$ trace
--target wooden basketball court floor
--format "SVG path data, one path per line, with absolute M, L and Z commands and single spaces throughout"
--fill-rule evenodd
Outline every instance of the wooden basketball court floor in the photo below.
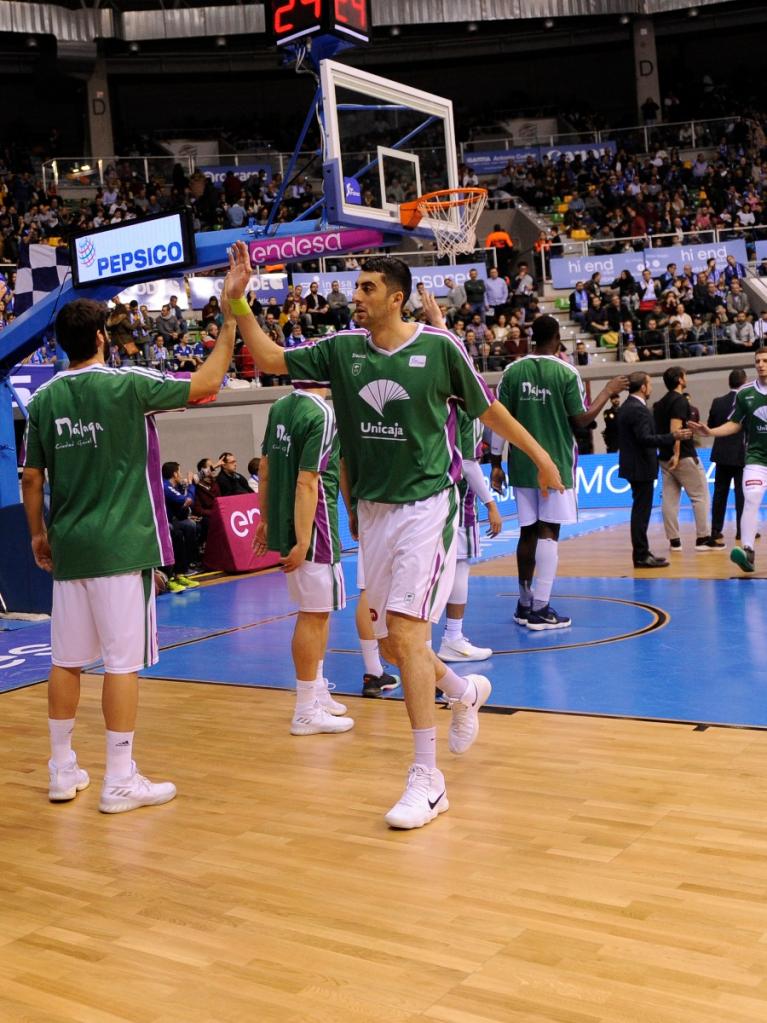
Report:
M 196 660 L 200 681 L 221 661 L 236 660 L 241 681 L 213 685 L 153 677 L 144 682 L 135 756 L 145 774 L 175 780 L 180 796 L 170 804 L 110 818 L 96 811 L 103 758 L 98 675 L 87 676 L 75 739 L 80 762 L 91 771 L 92 785 L 68 805 L 47 802 L 45 686 L 28 685 L 0 694 L 0 1022 L 259 1023 L 385 1023 L 577 1023 L 763 1021 L 767 1015 L 767 831 L 764 786 L 767 770 L 767 705 L 763 580 L 737 579 L 725 553 L 695 555 L 686 524 L 686 549 L 669 571 L 640 577 L 631 570 L 625 525 L 563 541 L 556 604 L 574 615 L 573 628 L 545 636 L 546 650 L 533 649 L 509 617 L 516 591 L 513 559 L 505 557 L 475 565 L 467 630 L 476 643 L 491 633 L 501 654 L 486 669 L 502 697 L 481 716 L 481 736 L 466 757 L 454 758 L 446 750 L 447 711 L 437 715 L 451 810 L 421 831 L 388 830 L 382 815 L 400 794 L 411 750 L 405 712 L 399 699 L 364 700 L 356 696 L 361 670 L 345 625 L 334 626 L 327 670 L 347 693 L 355 729 L 343 735 L 294 738 L 287 734 L 293 694 L 263 684 L 280 671 L 292 622 L 270 592 L 284 583 L 277 575 L 222 584 L 162 601 L 168 647 L 159 669 L 182 656 Z M 252 628 L 247 594 L 265 594 L 270 621 Z M 225 593 L 231 594 L 229 639 L 215 632 Z M 206 618 L 209 639 L 194 632 Z

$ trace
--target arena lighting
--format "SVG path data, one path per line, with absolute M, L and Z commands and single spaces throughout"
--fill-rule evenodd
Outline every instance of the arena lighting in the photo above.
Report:
M 554 26 L 554 20 L 550 18 L 547 18 L 544 22 L 544 26 L 548 31 L 548 29 L 552 29 Z
M 223 36 L 219 36 L 215 38 L 215 43 L 217 47 L 225 47 L 227 44 L 227 39 Z
M 473 33 L 478 31 L 478 26 L 476 22 L 469 22 L 467 26 L 468 31 Z
M 627 15 L 625 14 L 620 16 L 619 21 L 620 25 L 625 25 L 629 24 L 631 18 Z
M 399 36 L 400 34 L 400 27 L 395 25 L 390 28 L 390 35 L 394 37 Z
M 690 18 L 694 18 L 698 16 L 700 12 L 699 13 L 699 8 L 695 7 L 691 7 L 688 11 L 688 15 Z
M 38 46 L 38 42 L 36 38 L 32 36 L 26 37 L 26 46 L 31 49 L 36 49 Z
M 129 50 L 131 53 L 135 53 L 139 52 L 139 44 L 136 42 L 131 42 L 129 45 Z

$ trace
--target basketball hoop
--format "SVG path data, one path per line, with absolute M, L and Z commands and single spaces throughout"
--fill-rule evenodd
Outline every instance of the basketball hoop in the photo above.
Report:
M 439 255 L 453 258 L 456 254 L 472 252 L 476 244 L 476 226 L 487 201 L 487 189 L 467 187 L 441 190 L 424 194 L 417 199 L 400 204 L 400 223 L 408 230 L 414 230 L 425 216 L 429 219 Z

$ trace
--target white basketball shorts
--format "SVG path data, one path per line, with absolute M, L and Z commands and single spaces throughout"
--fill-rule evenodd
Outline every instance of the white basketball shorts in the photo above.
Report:
M 451 487 L 425 500 L 402 505 L 359 501 L 360 546 L 364 564 L 364 579 L 375 634 L 379 639 L 387 635 L 386 612 L 391 611 L 422 620 L 437 622 L 441 616 L 452 589 L 455 571 L 457 544 L 457 488 Z
M 103 659 L 105 671 L 111 674 L 129 674 L 157 663 L 158 659 L 154 574 L 151 569 L 122 574 L 76 580 L 54 581 L 51 629 L 52 639 L 52 660 L 54 665 L 70 668 L 81 667 Z
M 300 611 L 311 613 L 324 613 L 344 609 L 346 602 L 345 585 L 343 573 L 340 562 L 333 564 L 318 563 L 305 561 L 294 571 L 286 574 L 288 589 L 291 598 L 298 606 Z
M 570 524 L 578 521 L 578 514 L 576 493 L 574 489 L 568 489 L 562 493 L 550 490 L 547 497 L 543 497 L 542 492 L 536 488 L 527 488 L 515 487 L 514 492 L 517 505 L 518 519 L 520 527 L 531 525 L 538 521 L 542 521 L 557 524 Z

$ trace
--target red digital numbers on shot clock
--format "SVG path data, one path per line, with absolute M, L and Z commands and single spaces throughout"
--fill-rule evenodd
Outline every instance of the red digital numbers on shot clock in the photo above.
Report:
M 331 35 L 361 43 L 369 42 L 370 30 L 370 16 L 368 0 L 271 0 L 271 30 L 274 41 L 278 46 L 289 44 L 314 35 Z

